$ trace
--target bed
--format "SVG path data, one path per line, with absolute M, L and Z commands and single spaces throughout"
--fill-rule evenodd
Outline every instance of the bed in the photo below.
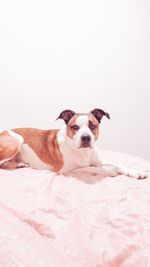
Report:
M 121 175 L 113 178 L 108 177 L 104 178 L 97 176 L 90 176 L 85 173 L 76 177 L 57 175 L 51 172 L 45 170 L 41 171 L 28 168 L 24 168 L 11 171 L 0 169 L 0 267 L 120 267 L 150 267 L 150 179 L 138 180 Z M 102 156 L 109 160 L 119 163 L 138 170 L 147 172 L 150 176 L 150 161 L 133 156 L 110 151 L 102 150 Z

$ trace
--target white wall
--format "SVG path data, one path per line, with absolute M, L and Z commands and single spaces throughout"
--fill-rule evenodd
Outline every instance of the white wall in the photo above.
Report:
M 150 0 L 75 0 L 28 0 L 24 1 L 16 0 L 9 0 L 0 2 L 0 126 L 0 130 L 21 126 L 29 126 L 42 128 L 57 127 L 62 123 L 53 121 L 63 109 L 68 108 L 85 112 L 96 107 L 103 108 L 111 114 L 111 122 L 104 118 L 101 133 L 101 147 L 130 153 L 150 158 L 150 74 Z

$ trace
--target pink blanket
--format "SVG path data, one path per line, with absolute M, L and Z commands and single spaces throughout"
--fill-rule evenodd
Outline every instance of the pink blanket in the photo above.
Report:
M 85 174 L 77 178 L 61 176 L 48 171 L 40 171 L 27 168 L 12 171 L 0 170 L 0 267 L 120 267 L 150 267 L 150 179 L 138 180 L 123 176 L 102 178 L 98 176 L 91 177 Z M 106 159 L 124 164 L 132 168 L 146 171 L 150 173 L 150 162 L 136 157 L 108 151 L 103 151 L 102 154 Z

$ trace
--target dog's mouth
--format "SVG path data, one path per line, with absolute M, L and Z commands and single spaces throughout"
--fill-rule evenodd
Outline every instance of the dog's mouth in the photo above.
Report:
M 81 143 L 81 144 L 79 148 L 92 148 L 92 147 L 90 143 Z

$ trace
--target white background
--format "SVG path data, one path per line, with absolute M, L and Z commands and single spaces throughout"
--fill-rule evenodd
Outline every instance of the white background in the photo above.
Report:
M 54 120 L 64 108 L 69 108 L 79 112 L 86 112 L 96 107 L 102 108 L 110 113 L 111 120 L 104 119 L 101 128 L 100 147 L 135 154 L 150 159 L 150 57 L 150 0 L 75 0 L 28 0 L 24 1 L 18 0 L 0 1 L 0 130 L 17 127 L 28 126 L 43 128 L 59 127 L 61 123 Z

